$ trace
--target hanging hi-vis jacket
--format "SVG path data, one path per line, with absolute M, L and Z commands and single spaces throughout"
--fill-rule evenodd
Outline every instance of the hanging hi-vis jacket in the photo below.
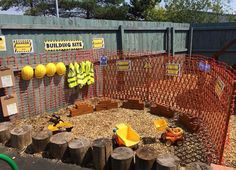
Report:
M 78 84 L 80 88 L 82 88 L 84 84 L 83 81 L 84 78 L 82 69 L 81 64 L 79 64 L 75 62 L 76 77 L 77 79 L 77 86 Z
M 77 81 L 75 68 L 73 64 L 71 62 L 69 65 L 69 69 L 67 82 L 69 83 L 69 88 L 73 88 L 73 87 L 77 86 Z
M 87 60 L 87 64 L 86 62 L 88 68 L 88 72 L 86 73 L 90 76 L 87 77 L 89 77 L 87 81 L 88 86 L 89 85 L 94 84 L 94 67 L 92 62 L 88 61 Z

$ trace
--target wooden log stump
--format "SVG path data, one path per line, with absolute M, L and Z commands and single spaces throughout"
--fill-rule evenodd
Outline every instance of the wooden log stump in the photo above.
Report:
M 69 148 L 70 155 L 72 162 L 77 164 L 78 165 L 84 165 L 88 162 L 87 157 L 88 159 L 89 149 L 91 146 L 91 141 L 90 143 L 89 139 L 81 137 L 82 138 L 75 139 L 69 142 L 68 146 Z
M 24 125 L 24 126 L 17 127 L 12 130 L 11 130 L 10 134 L 11 132 L 11 146 L 18 149 L 24 149 L 29 145 L 32 143 L 32 126 L 28 125 Z
M 0 123 L 0 143 L 6 143 L 10 138 L 10 133 L 9 129 L 10 123 L 8 122 L 2 122 L 4 123 Z
M 178 170 L 180 161 L 179 158 L 171 154 L 161 154 L 163 155 L 158 155 L 157 159 L 156 160 L 156 169 L 159 170 Z
M 115 149 L 111 155 L 111 165 L 112 165 L 111 169 L 114 170 L 128 170 L 133 169 L 134 161 L 133 163 L 134 154 L 133 150 L 129 148 L 125 147 L 119 147 Z
M 49 152 L 50 156 L 52 156 L 54 158 L 58 159 L 62 159 L 67 149 L 68 145 L 68 144 L 73 138 L 73 134 L 70 132 L 63 132 L 61 133 L 56 134 L 52 136 L 51 135 L 49 146 Z
M 109 169 L 110 157 L 112 150 L 112 140 L 110 139 L 105 138 L 101 138 L 96 140 L 93 142 L 92 148 L 93 162 L 96 170 L 100 170 Z
M 46 147 L 47 147 L 51 136 L 52 136 L 52 132 L 48 130 L 44 130 L 33 134 L 32 141 L 33 147 L 33 151 L 36 153 L 40 152 L 45 151 Z
M 153 170 L 157 167 L 155 167 L 155 162 L 158 155 L 157 154 L 157 153 L 154 148 L 146 146 L 140 148 L 136 151 L 135 160 L 135 170 Z

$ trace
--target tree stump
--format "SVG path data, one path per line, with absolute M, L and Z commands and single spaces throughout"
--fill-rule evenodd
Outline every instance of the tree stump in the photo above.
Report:
M 68 145 L 68 144 L 73 138 L 73 134 L 70 132 L 63 132 L 56 134 L 51 137 L 50 139 L 49 148 L 49 152 L 50 156 L 54 157 L 52 158 L 62 159 L 67 149 Z
M 93 160 L 94 165 L 96 170 L 99 170 L 110 169 L 109 166 L 110 158 L 109 160 L 112 150 L 112 140 L 105 138 L 101 138 L 96 140 L 93 142 L 92 150 Z
M 87 157 L 88 159 L 88 152 L 91 145 L 90 141 L 86 138 L 80 137 L 82 138 L 75 139 L 69 142 L 68 146 L 69 148 L 70 155 L 72 162 L 77 164 L 78 165 L 84 165 L 88 162 Z
M 171 154 L 161 154 L 163 155 L 158 155 L 157 159 L 156 160 L 156 169 L 159 170 L 178 170 L 180 161 L 179 158 Z
M 125 147 L 119 147 L 115 149 L 111 155 L 111 162 L 112 168 L 110 169 L 115 170 L 128 170 L 133 169 L 134 161 L 133 163 L 134 154 L 133 150 L 129 148 Z
M 33 150 L 36 153 L 40 152 L 45 151 L 46 147 L 47 147 L 51 136 L 52 136 L 52 132 L 48 130 L 44 130 L 42 131 L 41 131 L 37 133 L 34 134 L 32 138 Z
M 153 170 L 157 167 L 155 167 L 155 162 L 158 155 L 157 154 L 157 153 L 154 148 L 146 146 L 140 148 L 136 151 L 135 162 L 135 169 L 138 170 Z
M 27 146 L 31 144 L 32 140 L 32 126 L 28 125 L 24 125 L 24 126 L 14 128 L 10 133 L 11 133 L 11 146 L 18 149 L 23 149 L 27 147 Z
M 10 138 L 10 133 L 9 129 L 10 123 L 8 122 L 2 122 L 4 123 L 0 123 L 0 143 L 6 143 Z

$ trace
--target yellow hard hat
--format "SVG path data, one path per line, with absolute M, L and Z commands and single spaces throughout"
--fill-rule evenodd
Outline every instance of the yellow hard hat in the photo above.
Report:
M 27 65 L 28 66 L 23 67 L 21 71 L 21 76 L 23 80 L 29 80 L 33 78 L 34 72 L 32 67 Z
M 62 62 L 60 62 L 56 64 L 56 70 L 57 74 L 61 76 L 62 75 L 64 75 L 66 71 L 66 67 L 64 63 Z
M 54 75 L 56 72 L 56 67 L 54 63 L 48 63 L 46 66 L 46 75 L 49 77 L 55 76 Z
M 38 78 L 43 78 L 44 77 L 46 73 L 46 69 L 44 65 L 40 64 L 36 66 L 35 71 L 35 77 Z

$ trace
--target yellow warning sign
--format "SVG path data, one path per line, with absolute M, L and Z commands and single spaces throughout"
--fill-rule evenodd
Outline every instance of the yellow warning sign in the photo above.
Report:
M 80 40 L 62 40 L 60 41 L 46 41 L 44 42 L 45 50 L 48 51 L 57 51 L 72 50 L 83 49 L 84 46 L 82 41 Z
M 6 51 L 6 45 L 5 36 L 0 36 L 0 51 Z
M 120 60 L 116 62 L 118 72 L 119 71 L 127 71 L 131 69 L 131 61 L 129 60 Z
M 219 78 L 218 78 L 215 85 L 215 91 L 219 98 L 221 96 L 225 86 L 224 82 Z
M 13 40 L 13 46 L 14 52 L 15 54 L 22 53 L 32 53 L 34 52 L 33 47 L 33 41 L 30 39 L 15 39 L 17 40 Z
M 93 49 L 98 49 L 105 48 L 104 38 L 94 38 L 92 42 L 92 45 Z
M 180 67 L 181 69 L 180 64 L 174 63 L 169 63 L 167 64 L 166 65 L 166 74 L 168 75 L 175 76 L 179 76 L 180 74 Z

